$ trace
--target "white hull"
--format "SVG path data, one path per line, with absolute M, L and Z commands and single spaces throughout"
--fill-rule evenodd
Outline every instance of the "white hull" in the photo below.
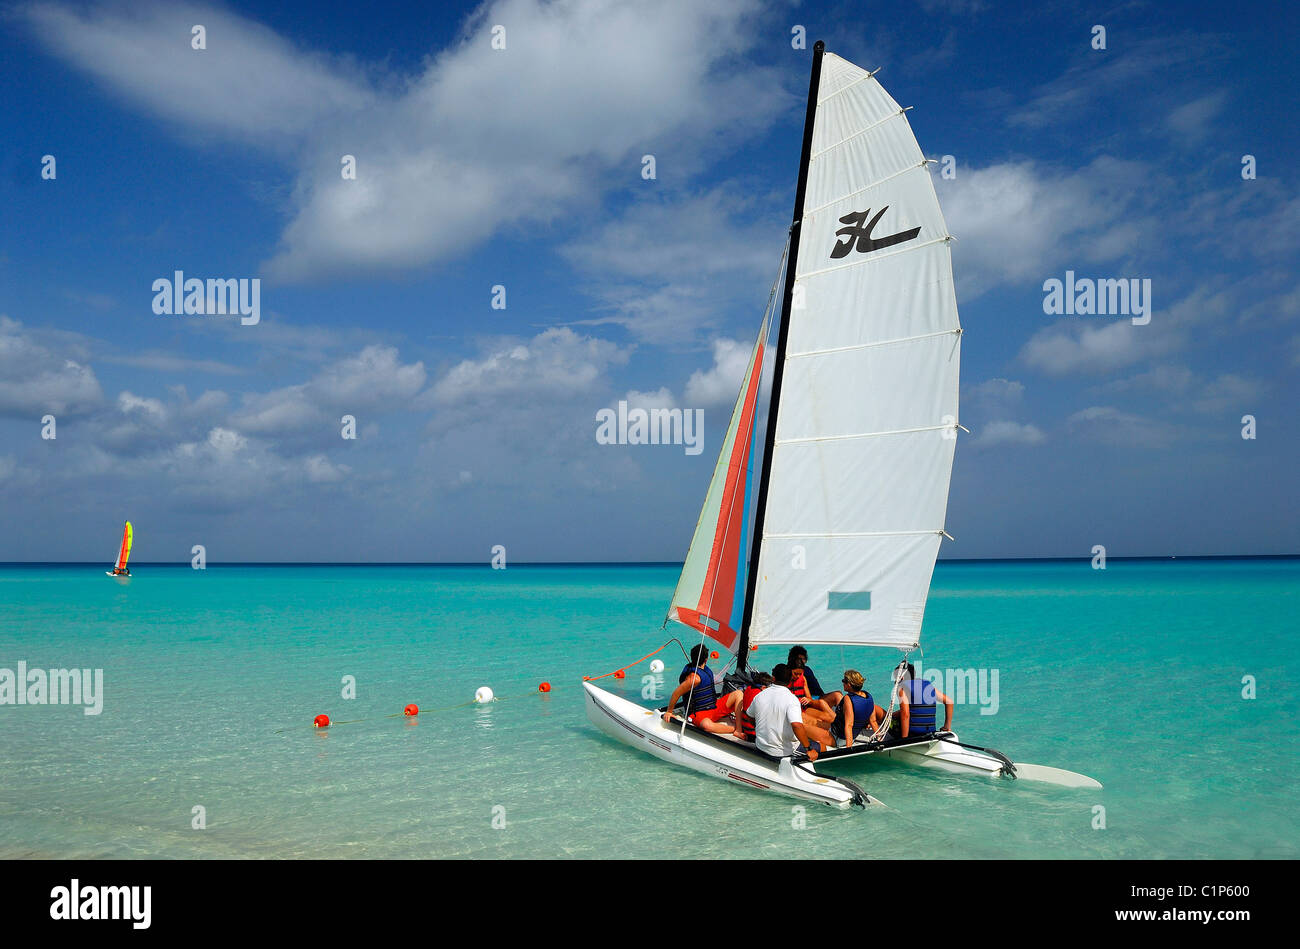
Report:
M 802 760 L 797 768 L 790 760 L 772 761 L 755 754 L 751 747 L 720 736 L 705 736 L 692 729 L 664 724 L 661 714 L 584 682 L 588 717 L 604 734 L 672 763 L 758 790 L 769 791 L 846 809 L 854 802 L 855 790 L 836 781 L 835 777 L 859 771 L 866 760 L 881 756 L 905 764 L 954 773 L 992 778 L 1009 777 L 1070 787 L 1099 789 L 1101 784 L 1083 774 L 1018 762 L 1008 768 L 1009 762 L 991 753 L 957 744 L 957 735 L 949 732 L 942 738 L 901 746 L 856 750 L 839 749 L 818 760 L 823 774 L 817 774 L 814 764 Z M 865 803 L 880 803 L 868 795 Z
M 789 758 L 775 761 L 762 758 L 748 746 L 735 742 L 735 751 L 726 746 L 733 743 L 724 737 L 704 737 L 678 724 L 674 727 L 664 723 L 661 714 L 584 682 L 588 718 L 605 734 L 663 760 L 755 790 L 772 792 L 839 808 L 847 808 L 854 803 L 855 791 L 831 778 L 816 775 L 813 764 L 802 761 L 797 768 Z M 879 803 L 868 796 L 864 803 Z

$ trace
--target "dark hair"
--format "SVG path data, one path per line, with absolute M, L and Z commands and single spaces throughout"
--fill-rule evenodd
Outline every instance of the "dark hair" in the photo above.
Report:
M 790 682 L 791 672 L 790 668 L 785 664 L 777 664 L 773 669 L 771 674 L 775 684 L 780 685 L 786 685 Z
M 760 688 L 773 684 L 773 679 L 772 675 L 766 672 L 759 672 L 754 676 L 754 680 Z
M 792 647 L 789 651 L 787 659 L 787 664 L 792 667 L 796 667 L 796 658 L 800 658 L 804 661 L 799 665 L 806 664 L 807 656 L 807 651 L 804 647 L 796 645 Z
M 900 676 L 898 680 L 900 684 L 904 681 L 915 678 L 915 672 L 913 664 L 905 660 L 901 660 L 896 669 L 901 670 L 906 669 L 906 676 Z
M 700 644 L 693 647 L 690 651 L 690 660 L 693 665 L 697 666 L 701 666 L 705 664 L 709 656 L 709 651 L 704 644 Z

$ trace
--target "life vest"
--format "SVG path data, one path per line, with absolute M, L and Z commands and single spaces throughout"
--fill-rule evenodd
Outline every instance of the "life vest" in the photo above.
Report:
M 763 689 L 756 687 L 746 687 L 742 697 L 740 719 L 744 740 L 752 742 L 756 740 L 756 720 L 750 717 L 747 713 L 754 699 Z
M 794 694 L 797 699 L 811 698 L 808 692 L 807 684 L 804 670 L 800 668 L 791 671 L 791 679 L 787 688 Z
M 715 709 L 717 700 L 713 672 L 706 666 L 697 666 L 688 663 L 679 676 L 679 684 L 685 681 L 691 674 L 699 675 L 700 681 L 685 697 L 687 715 L 700 711 Z
M 936 689 L 930 680 L 912 678 L 902 687 L 909 703 L 909 735 L 933 733 L 936 729 Z
M 875 708 L 874 700 L 869 693 L 864 697 L 856 694 L 847 695 L 846 700 L 852 701 L 854 722 L 853 733 L 855 737 L 870 726 L 871 716 Z M 837 708 L 834 729 L 836 733 L 842 736 L 845 734 L 845 725 L 844 706 L 842 702 Z

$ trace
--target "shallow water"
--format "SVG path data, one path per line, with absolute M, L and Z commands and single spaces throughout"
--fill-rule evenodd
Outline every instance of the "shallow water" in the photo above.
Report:
M 729 856 L 1092 857 L 1300 857 L 1300 818 L 1290 800 L 1299 769 L 1289 705 L 1300 657 L 1296 639 L 1300 560 L 1128 562 L 1111 560 L 1103 572 L 1082 562 L 939 564 L 926 620 L 926 667 L 997 671 L 997 714 L 980 714 L 979 694 L 957 707 L 955 727 L 963 740 L 1000 749 L 1014 758 L 1081 771 L 1104 783 L 1101 792 L 930 773 L 886 762 L 867 763 L 853 776 L 888 807 L 842 813 L 732 786 L 658 761 L 603 736 L 586 719 L 579 682 L 634 660 L 687 629 L 659 626 L 677 574 L 672 566 L 432 567 L 140 567 L 126 584 L 87 566 L 0 566 L 0 668 L 103 668 L 105 701 L 100 716 L 67 706 L 0 706 L 0 857 L 716 857 Z M 889 652 L 814 647 L 809 662 L 826 685 L 851 665 L 878 687 L 897 656 Z M 645 663 L 609 687 L 640 699 Z M 479 685 L 490 685 L 501 699 L 486 706 L 466 705 Z M 675 684 L 682 654 L 669 645 L 666 690 Z M 783 652 L 764 648 L 756 661 L 769 668 Z M 344 676 L 356 677 L 356 698 L 341 698 Z M 1243 699 L 1243 676 L 1255 677 L 1257 698 Z M 328 731 L 311 728 L 318 712 L 336 720 Z M 412 701 L 425 710 L 415 720 L 399 714 Z M 205 809 L 206 829 L 193 829 L 195 806 Z

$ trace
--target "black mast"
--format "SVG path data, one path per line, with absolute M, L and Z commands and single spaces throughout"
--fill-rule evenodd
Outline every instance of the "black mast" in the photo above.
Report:
M 800 236 L 819 84 L 825 42 L 818 40 L 814 47 L 803 140 L 785 281 L 764 451 L 757 498 L 757 506 L 747 582 L 742 626 L 737 654 L 737 671 L 745 670 L 749 649 L 749 631 L 752 618 L 770 474 L 776 431 L 779 402 L 797 266 Z

